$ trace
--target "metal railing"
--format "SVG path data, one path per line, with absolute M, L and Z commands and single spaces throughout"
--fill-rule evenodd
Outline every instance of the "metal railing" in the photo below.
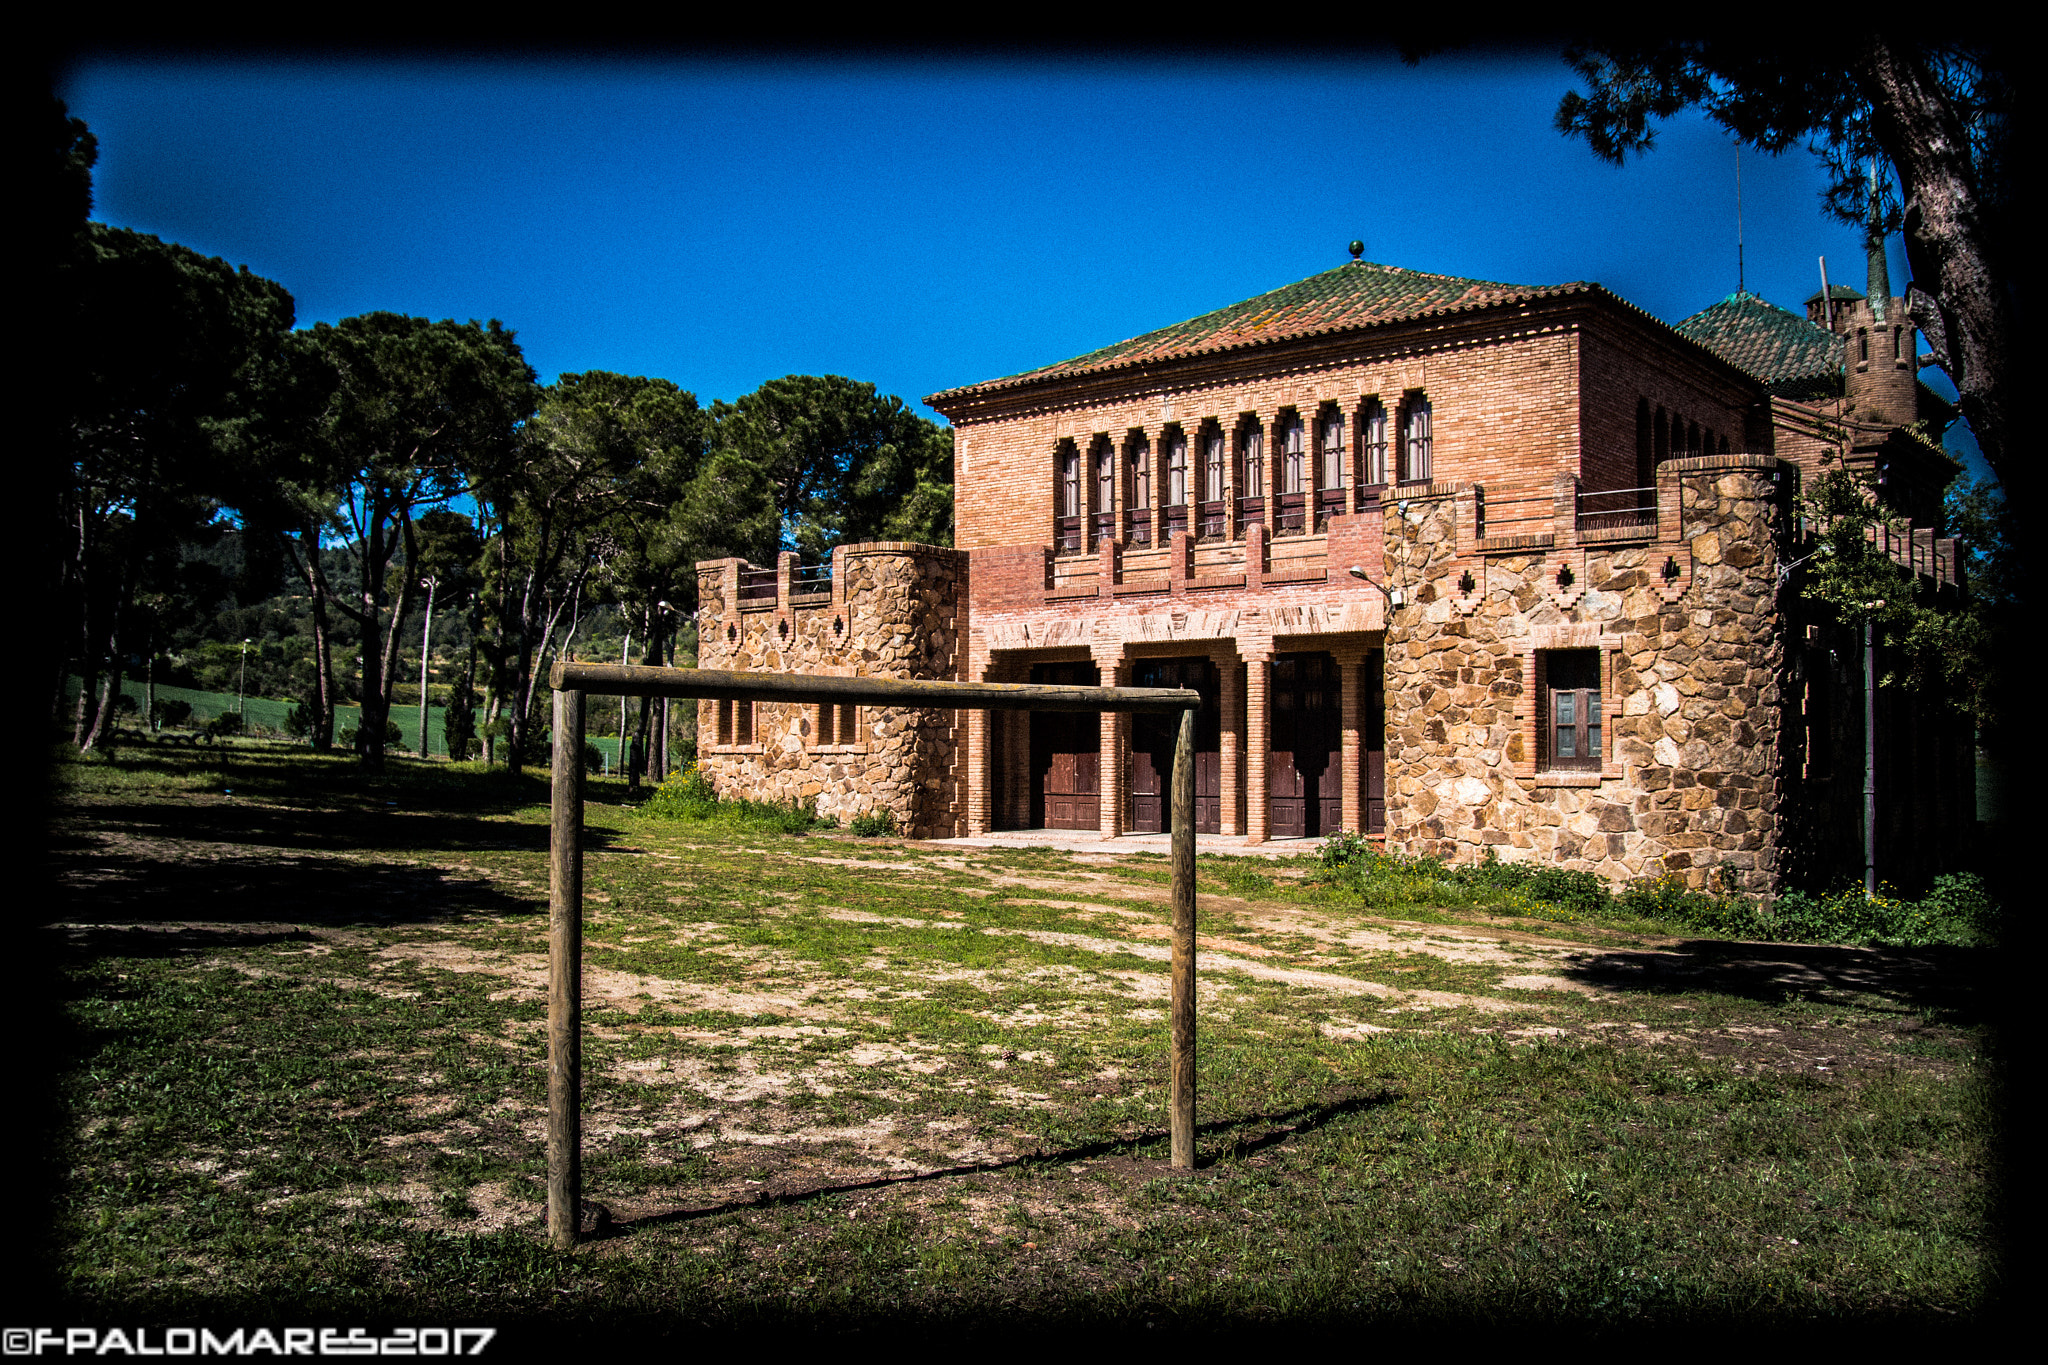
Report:
M 818 565 L 798 566 L 792 576 L 791 587 L 792 597 L 830 594 L 833 582 L 833 566 L 829 561 Z
M 1576 524 L 1579 531 L 1654 529 L 1657 519 L 1656 487 L 1645 487 L 1581 492 L 1577 495 Z
M 1554 493 L 1548 492 L 1502 497 L 1477 488 L 1474 497 L 1476 534 L 1482 539 L 1540 534 L 1554 530 Z
M 774 568 L 762 569 L 750 567 L 742 567 L 739 572 L 739 583 L 738 596 L 741 603 L 760 600 L 775 601 L 778 593 L 778 570 Z

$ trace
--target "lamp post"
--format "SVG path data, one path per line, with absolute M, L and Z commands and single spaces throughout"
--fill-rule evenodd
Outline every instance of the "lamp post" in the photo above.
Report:
M 669 774 L 673 719 L 673 698 L 663 697 L 659 702 L 655 723 L 656 734 L 651 737 L 649 761 L 651 780 L 658 786 Z M 687 619 L 684 613 L 664 600 L 655 603 L 658 610 L 676 617 L 678 630 L 682 620 Z M 675 641 L 672 635 L 665 643 L 669 666 L 674 666 Z M 649 661 L 658 665 L 662 660 L 658 657 Z
M 421 580 L 421 585 L 427 588 L 428 594 L 423 626 L 421 655 L 420 690 L 418 709 L 419 756 L 423 761 L 428 757 L 429 683 L 429 667 L 431 632 L 437 579 L 431 576 Z
M 247 728 L 245 710 L 246 655 L 251 640 L 246 637 L 242 643 L 240 663 L 238 669 L 238 698 L 237 715 L 243 729 L 246 733 Z

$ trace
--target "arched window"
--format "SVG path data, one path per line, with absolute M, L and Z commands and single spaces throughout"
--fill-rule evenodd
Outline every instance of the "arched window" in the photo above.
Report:
M 1150 440 L 1143 432 L 1134 434 L 1126 448 L 1127 486 L 1126 505 L 1128 509 L 1129 538 L 1130 544 L 1142 546 L 1152 543 L 1151 452 Z
M 1202 496 L 1204 501 L 1222 501 L 1226 495 L 1226 465 L 1225 442 L 1220 432 L 1212 432 L 1207 435 L 1203 464 L 1203 481 Z
M 1432 407 L 1429 400 L 1422 393 L 1409 397 L 1404 414 L 1401 478 L 1403 482 L 1427 482 L 1433 477 Z
M 1167 436 L 1167 463 L 1165 489 L 1166 528 L 1165 532 L 1168 536 L 1188 530 L 1189 472 L 1188 442 L 1185 433 L 1176 428 Z
M 1078 552 L 1082 547 L 1085 490 L 1083 485 L 1079 451 L 1071 441 L 1062 441 L 1057 450 L 1057 501 L 1056 544 L 1061 553 Z
M 1363 483 L 1368 486 L 1380 486 L 1389 482 L 1387 413 L 1377 398 L 1368 401 L 1362 421 L 1362 435 L 1364 468 Z
M 1282 415 L 1277 436 L 1279 448 L 1277 532 L 1281 534 L 1301 534 L 1306 528 L 1305 487 L 1310 473 L 1303 424 L 1298 413 L 1287 412 Z
M 1320 417 L 1319 468 L 1317 487 L 1324 489 L 1342 489 L 1345 443 L 1345 425 L 1342 413 L 1333 408 L 1324 412 Z
M 1115 539 L 1115 490 L 1117 469 L 1115 445 L 1109 436 L 1105 435 L 1097 437 L 1092 456 L 1093 470 L 1093 541 L 1098 545 Z
M 1867 329 L 1858 329 L 1857 337 L 1858 345 L 1858 357 L 1859 363 L 1867 363 L 1869 359 L 1869 339 Z
M 1281 431 L 1282 448 L 1280 477 L 1281 483 L 1280 492 L 1284 494 L 1302 493 L 1306 480 L 1306 456 L 1302 421 L 1297 414 L 1288 414 L 1283 420 Z
M 1263 431 L 1255 419 L 1247 418 L 1240 423 L 1236 435 L 1236 471 L 1239 494 L 1237 515 L 1239 534 L 1248 526 L 1263 523 L 1265 519 Z
M 1225 535 L 1227 526 L 1226 478 L 1227 472 L 1225 441 L 1220 431 L 1212 429 L 1204 432 L 1201 480 L 1201 501 L 1197 525 L 1199 538 L 1204 540 L 1221 538 Z
M 1341 411 L 1333 407 L 1327 407 L 1319 414 L 1317 427 L 1318 447 L 1316 474 L 1316 529 L 1325 530 L 1329 516 L 1344 511 L 1345 423 Z

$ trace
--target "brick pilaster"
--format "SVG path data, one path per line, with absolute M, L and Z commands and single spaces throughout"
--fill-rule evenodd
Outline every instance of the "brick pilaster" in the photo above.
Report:
M 1103 712 L 1100 716 L 1099 785 L 1099 829 L 1104 838 L 1116 838 L 1124 832 L 1127 776 L 1126 740 L 1129 718 L 1125 713 Z M 1130 668 L 1122 644 L 1097 649 L 1092 653 L 1099 672 L 1100 686 L 1128 686 Z
M 1211 654 L 1210 658 L 1218 670 L 1221 684 L 1220 785 L 1219 833 L 1236 837 L 1244 832 L 1243 817 L 1244 688 L 1239 659 L 1235 652 L 1225 650 Z
M 1248 843 L 1265 842 L 1270 835 L 1269 775 L 1271 740 L 1269 707 L 1271 656 L 1268 650 L 1246 659 L 1246 825 L 1245 836 Z
M 1341 823 L 1344 830 L 1362 834 L 1365 830 L 1361 781 L 1363 757 L 1360 691 L 1365 650 L 1361 647 L 1340 647 L 1332 651 L 1339 667 L 1341 708 L 1341 774 L 1342 790 Z

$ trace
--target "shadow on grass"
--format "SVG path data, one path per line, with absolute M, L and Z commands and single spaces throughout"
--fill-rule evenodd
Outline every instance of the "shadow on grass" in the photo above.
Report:
M 513 776 L 505 770 L 394 759 L 383 774 L 364 774 L 351 758 L 276 745 L 219 751 L 131 750 L 74 769 L 70 799 L 60 801 L 47 843 L 57 877 L 52 898 L 16 910 L 29 923 L 304 923 L 417 922 L 470 914 L 533 913 L 546 891 L 520 897 L 494 889 L 484 876 L 396 862 L 405 853 L 547 852 L 548 827 L 504 818 L 548 802 L 546 770 Z M 179 935 L 136 934 L 122 947 L 162 953 L 182 951 Z M 586 824 L 586 852 L 634 847 L 625 835 Z M 617 803 L 630 795 L 593 782 L 596 798 Z M 213 947 L 232 946 L 215 933 L 206 940 Z
M 1980 986 L 1989 965 L 1986 950 L 1965 948 L 1879 949 L 1822 945 L 1754 943 L 1705 939 L 1684 941 L 1659 950 L 1587 952 L 1570 956 L 1558 974 L 1603 990 L 1658 995 L 1700 992 L 1721 993 L 1770 1004 L 1853 995 L 1888 996 L 1896 1010 L 1940 1009 L 1961 1025 L 1978 1021 L 1986 1006 Z
M 1060 1166 L 1084 1161 L 1111 1162 L 1160 1178 L 1180 1174 L 1164 1159 L 1136 1155 L 1142 1149 L 1166 1143 L 1165 1132 L 1149 1132 L 1144 1137 L 1103 1140 L 1054 1150 L 1026 1153 L 998 1162 L 963 1164 L 905 1176 L 890 1176 L 790 1190 L 766 1190 L 752 1198 L 619 1220 L 601 1237 L 619 1237 L 637 1229 L 691 1222 L 741 1211 L 801 1205 L 826 1198 L 1037 1166 Z M 1206 1161 L 1198 1161 L 1197 1170 L 1214 1166 L 1217 1160 L 1248 1156 L 1323 1127 L 1341 1118 L 1394 1104 L 1402 1097 L 1384 1089 L 1371 1094 L 1299 1108 L 1279 1114 L 1217 1121 L 1197 1125 L 1197 1140 L 1232 1133 L 1231 1141 Z

